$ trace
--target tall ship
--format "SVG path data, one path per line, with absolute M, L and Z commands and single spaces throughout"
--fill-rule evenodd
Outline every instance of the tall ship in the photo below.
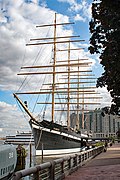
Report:
M 46 65 L 46 59 L 44 59 L 45 64 L 33 65 L 20 67 L 23 72 L 17 74 L 26 77 L 35 77 L 35 83 L 40 75 L 39 83 L 43 79 L 44 79 L 43 84 L 40 84 L 42 88 L 37 89 L 37 87 L 34 91 L 18 92 L 14 93 L 14 96 L 19 103 L 23 108 L 30 118 L 29 123 L 31 127 L 34 139 L 35 146 L 36 150 L 36 155 L 40 155 L 44 154 L 44 156 L 57 155 L 61 155 L 80 152 L 81 148 L 86 140 L 89 138 L 90 134 L 84 130 L 84 111 L 86 111 L 85 106 L 98 105 L 101 103 L 94 101 L 94 99 L 99 99 L 99 97 L 95 97 L 96 92 L 94 86 L 88 86 L 92 84 L 94 78 L 89 67 L 91 63 L 85 58 L 80 59 L 80 56 L 76 59 L 71 59 L 71 52 L 76 51 L 81 51 L 83 48 L 75 48 L 70 44 L 77 43 L 83 41 L 77 38 L 80 36 L 57 36 L 57 30 L 61 27 L 73 24 L 74 23 L 61 23 L 57 22 L 57 14 L 55 14 L 54 20 L 53 24 L 46 24 L 35 26 L 38 28 L 53 28 L 53 37 L 43 37 L 30 39 L 30 43 L 25 45 L 34 48 L 37 46 L 42 47 L 40 46 L 48 47 L 52 46 L 52 54 L 50 65 Z M 21 100 L 20 97 L 26 95 L 33 96 L 33 97 L 37 96 L 36 101 L 40 108 L 44 106 L 43 111 L 43 115 L 34 115 L 29 109 L 29 105 L 26 100 Z M 82 129 L 80 129 L 79 113 L 82 113 Z M 70 119 L 72 118 L 71 113 L 76 112 L 76 118 Z M 74 122 L 75 126 L 71 128 L 71 122 L 75 121 Z M 67 58 L 63 59 L 62 53 L 65 54 Z M 63 43 L 65 48 L 61 48 Z M 47 59 L 47 49 L 45 54 Z M 44 76 L 48 76 L 45 80 Z M 28 72 L 25 72 L 27 68 Z M 92 102 L 89 102 L 91 98 Z M 88 102 L 85 101 L 88 100 Z

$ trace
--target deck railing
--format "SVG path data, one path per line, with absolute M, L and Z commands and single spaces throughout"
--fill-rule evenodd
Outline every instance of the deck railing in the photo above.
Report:
M 29 179 L 32 180 L 59 180 L 63 179 L 68 175 L 75 171 L 78 168 L 84 164 L 89 160 L 97 155 L 103 151 L 104 147 L 105 146 L 99 146 L 101 147 L 96 147 L 92 149 L 87 150 L 71 156 L 66 156 L 62 158 L 54 160 L 50 162 L 48 162 L 38 165 L 37 166 L 22 170 L 19 171 L 14 173 L 12 179 L 13 180 L 18 180 L 24 177 L 29 176 Z

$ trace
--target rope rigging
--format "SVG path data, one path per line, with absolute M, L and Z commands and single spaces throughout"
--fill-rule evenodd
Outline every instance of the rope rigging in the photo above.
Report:
M 21 84 L 16 92 L 18 92 L 22 89 L 26 89 L 24 88 L 26 87 L 30 89 L 31 85 L 31 80 L 33 76 L 29 76 L 31 77 L 28 79 L 28 75 L 26 76 L 25 77 Z M 45 48 L 45 46 L 43 49 L 41 46 L 37 54 L 33 63 L 32 64 L 33 67 L 34 65 L 38 60 L 40 55 L 41 57 L 43 53 L 43 52 Z M 37 102 L 37 100 L 38 100 L 40 95 L 38 95 L 38 97 L 36 99 L 35 103 L 31 112 L 34 112 Z M 46 57 L 50 57 L 49 56 L 47 53 L 42 62 L 44 63 L 46 59 L 49 59 Z M 23 63 L 25 61 L 26 51 L 26 49 L 23 57 Z M 41 78 L 40 78 L 38 83 L 37 84 L 35 89 L 37 89 L 37 87 L 38 87 L 41 80 Z M 50 28 L 49 28 L 46 34 L 46 38 L 49 34 L 50 30 Z M 29 101 L 30 102 L 31 102 L 33 98 L 31 97 Z M 31 70 L 30 68 L 28 72 L 32 71 Z M 43 81 L 45 82 L 45 77 Z M 37 68 L 36 71 L 38 70 Z M 40 90 L 42 87 L 41 85 L 41 87 Z

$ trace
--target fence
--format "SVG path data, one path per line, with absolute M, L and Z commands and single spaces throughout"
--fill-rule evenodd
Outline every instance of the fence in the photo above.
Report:
M 89 160 L 97 155 L 103 151 L 104 146 L 100 146 L 92 149 L 87 150 L 71 156 L 66 156 L 63 158 L 57 159 L 50 162 L 47 162 L 28 169 L 20 170 L 22 171 L 15 172 L 12 178 L 12 180 L 18 180 L 22 178 L 23 177 L 29 176 L 31 180 L 59 180 L 64 179 L 67 175 L 72 173 L 73 172 L 78 168 L 84 164 Z

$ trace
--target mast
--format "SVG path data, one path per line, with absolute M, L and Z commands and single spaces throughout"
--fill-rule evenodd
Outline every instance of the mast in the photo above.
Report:
M 30 41 L 50 40 L 54 40 L 52 41 L 44 42 L 30 43 L 26 44 L 26 46 L 39 45 L 53 44 L 54 48 L 53 57 L 54 55 L 53 61 L 53 65 L 45 66 L 41 66 L 23 67 L 20 69 L 33 68 L 45 68 L 52 67 L 53 69 L 53 71 L 51 72 L 45 71 L 47 72 L 34 72 L 20 73 L 17 75 L 35 75 L 44 74 L 48 74 L 52 75 L 52 88 L 50 92 L 52 96 L 52 105 L 51 118 L 52 122 L 54 122 L 54 118 L 55 104 L 55 93 L 59 93 L 54 91 L 56 91 L 56 73 L 58 74 L 65 73 L 70 73 L 68 69 L 68 72 L 56 72 L 56 66 L 57 67 L 62 67 L 67 66 L 66 64 L 58 65 L 56 65 L 56 48 L 57 44 L 65 43 L 76 42 L 85 41 L 83 40 L 71 40 L 57 41 L 57 39 L 67 38 L 78 37 L 80 36 L 64 36 L 66 37 L 60 36 L 62 37 L 58 36 L 57 38 L 56 28 L 57 26 L 64 25 L 75 24 L 73 23 L 56 23 L 56 12 L 55 14 L 54 23 L 52 24 L 36 26 L 37 27 L 46 27 L 53 26 L 54 28 L 54 34 L 53 38 L 34 38 L 32 39 L 31 37 Z M 47 94 L 48 92 L 43 91 L 45 92 L 33 92 L 17 93 L 18 94 Z M 22 106 L 23 106 L 20 102 L 16 96 L 15 97 L 19 102 Z M 76 63 L 74 63 L 73 66 L 76 66 Z M 69 108 L 69 102 L 68 104 L 68 110 Z M 30 115 L 26 110 L 25 111 Z M 68 68 L 70 69 L 70 65 Z M 74 73 L 73 71 L 72 73 Z M 69 124 L 68 126 L 70 126 Z M 69 118 L 69 115 L 68 116 Z M 69 120 L 68 121 L 69 123 Z
M 80 77 L 79 70 L 79 65 L 78 68 L 78 78 L 77 89 L 77 114 L 76 127 L 78 131 L 79 129 L 79 82 L 80 78 L 79 77 Z M 78 59 L 78 64 L 79 62 L 79 57 Z
M 69 64 L 68 69 L 68 94 L 67 101 L 68 99 L 67 110 L 68 110 L 67 113 L 67 126 L 69 131 L 70 127 L 70 43 L 69 41 L 68 50 L 68 66 Z
M 53 65 L 53 78 L 52 91 L 52 122 L 54 122 L 54 105 L 55 97 L 54 99 L 55 93 L 54 94 L 55 90 L 55 72 L 56 58 L 56 12 L 55 14 L 54 27 L 54 52 Z
M 82 129 L 84 129 L 84 91 L 83 89 L 83 93 L 82 104 Z M 83 85 L 83 87 L 84 87 L 84 86 Z
M 57 37 L 57 25 L 63 25 L 74 24 L 72 23 L 57 23 L 56 14 L 55 12 L 55 16 L 54 23 L 49 25 L 46 25 L 36 26 L 39 27 L 53 26 L 54 30 L 54 34 L 53 38 L 38 38 L 30 39 L 30 41 L 33 41 L 42 40 L 42 42 L 32 43 L 26 44 L 27 46 L 36 45 L 40 45 L 53 44 L 53 64 L 51 65 L 47 65 L 39 66 L 41 65 L 33 66 L 26 66 L 21 68 L 21 69 L 25 69 L 32 68 L 32 69 L 39 68 L 52 68 L 52 72 L 48 71 L 41 72 L 25 72 L 17 74 L 19 75 L 40 75 L 44 74 L 51 75 L 52 77 L 52 83 L 47 83 L 42 85 L 49 85 L 51 86 L 47 89 L 48 88 L 43 88 L 41 91 L 29 92 L 16 93 L 14 96 L 19 102 L 31 118 L 35 120 L 35 119 L 25 106 L 16 95 L 19 94 L 51 94 L 51 96 L 52 102 L 48 103 L 44 102 L 46 103 L 41 102 L 37 104 L 49 104 L 52 106 L 51 109 L 51 121 L 54 122 L 55 110 L 55 104 L 67 104 L 67 123 L 68 131 L 70 128 L 70 118 L 71 104 L 77 104 L 77 118 L 76 123 L 78 131 L 79 129 L 79 111 L 81 111 L 79 107 L 80 103 L 83 106 L 82 111 L 84 111 L 84 104 L 86 104 L 84 101 L 80 102 L 81 94 L 89 94 L 96 94 L 94 90 L 84 90 L 89 88 L 87 87 L 83 88 L 80 88 L 80 84 L 89 83 L 80 81 L 82 75 L 84 80 L 88 78 L 83 77 L 86 76 L 90 79 L 92 79 L 87 76 L 92 76 L 91 74 L 85 74 L 83 73 L 93 72 L 90 70 L 80 70 L 79 66 L 80 67 L 87 67 L 91 63 L 85 61 L 89 59 L 71 59 L 70 58 L 70 50 L 79 50 L 84 48 L 75 49 L 75 48 L 70 49 L 70 42 L 76 42 L 85 41 L 83 40 L 70 40 L 70 38 L 79 36 L 75 36 Z M 68 52 L 68 59 L 66 60 L 57 60 L 57 51 L 65 51 L 67 50 Z M 55 101 L 55 97 L 58 92 L 62 95 L 67 95 L 67 102 L 60 103 L 56 103 Z M 56 82 L 56 74 L 66 74 L 66 76 L 67 82 Z M 57 50 L 57 44 L 61 44 L 59 43 L 68 43 L 68 48 L 63 50 Z M 73 103 L 70 102 L 72 93 L 77 93 L 77 96 L 75 102 Z M 59 37 L 60 39 L 65 38 L 69 38 L 68 40 L 60 41 L 58 41 Z M 64 89 L 58 86 L 63 84 L 67 85 Z M 54 41 L 43 42 L 43 40 L 50 40 L 52 39 Z M 61 71 L 57 71 L 57 68 L 62 68 Z M 77 70 L 75 69 L 71 69 L 71 67 L 75 68 L 75 67 L 79 68 Z M 65 65 L 67 67 L 67 71 L 64 70 Z M 74 79 L 79 79 L 75 81 L 70 81 Z M 60 62 L 62 62 L 62 64 L 56 64 Z M 82 60 L 85 60 L 83 64 Z M 82 122 L 82 128 L 84 126 Z M 93 104 L 98 104 L 96 103 L 90 103 Z M 70 62 L 74 61 L 74 63 Z M 49 92 L 47 91 L 49 88 Z M 66 63 L 63 62 L 68 62 Z M 84 95 L 83 96 L 84 99 Z

